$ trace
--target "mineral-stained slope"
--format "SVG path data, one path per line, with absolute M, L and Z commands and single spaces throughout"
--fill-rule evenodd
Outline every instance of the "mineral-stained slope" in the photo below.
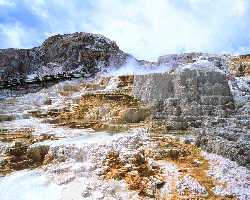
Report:
M 120 50 L 116 43 L 100 35 L 82 32 L 73 34 L 57 35 L 53 36 L 44 41 L 41 46 L 30 49 L 4 49 L 0 50 L 0 85 L 2 86 L 21 84 L 19 83 L 58 79 L 83 76 L 90 76 L 95 74 L 102 67 L 115 65 L 118 66 L 124 64 L 129 55 Z
M 0 197 L 5 200 L 14 199 L 6 184 L 16 186 L 20 180 L 15 181 L 15 174 L 22 175 L 23 171 L 18 171 L 9 175 L 13 171 L 29 168 L 32 173 L 36 173 L 40 169 L 45 180 L 65 189 L 61 198 L 67 200 L 92 199 L 139 199 L 239 199 L 247 199 L 249 193 L 241 188 L 247 187 L 247 175 L 246 168 L 241 168 L 235 164 L 230 167 L 229 176 L 238 168 L 240 172 L 231 180 L 224 179 L 225 171 L 222 179 L 216 177 L 221 175 L 217 170 L 222 170 L 225 165 L 232 162 L 218 156 L 218 161 L 226 163 L 218 166 L 213 155 L 208 154 L 210 162 L 199 148 L 188 141 L 180 141 L 178 137 L 170 136 L 171 132 L 170 127 L 166 127 L 162 121 L 151 116 L 150 107 L 133 97 L 132 88 L 134 80 L 134 76 L 122 76 L 120 77 L 100 77 L 91 81 L 84 81 L 74 80 L 62 82 L 33 94 L 28 94 L 20 97 L 7 99 L 3 101 L 8 108 L 7 113 L 14 108 L 22 118 L 26 115 L 25 119 L 13 119 L 12 121 L 0 123 L 5 126 L 0 138 L 1 152 L 0 172 L 4 177 L 0 181 Z M 31 192 L 35 192 L 35 187 L 47 191 L 47 183 L 45 188 L 40 188 L 41 182 L 31 182 L 24 185 L 32 184 Z M 241 175 L 242 175 L 242 183 L 235 183 Z M 41 103 L 34 101 L 40 98 L 45 98 Z M 20 130 L 20 127 L 27 127 L 34 128 Z M 45 93 L 54 98 L 43 97 Z M 208 171 L 215 174 L 216 178 L 210 175 Z M 19 129 L 19 131 L 12 132 L 11 129 Z M 24 176 L 22 181 L 26 181 L 28 177 Z M 30 105 L 21 103 L 30 101 Z M 3 195 L 7 190 L 7 198 Z M 215 171 L 210 166 L 217 167 Z M 213 188 L 218 187 L 218 192 Z
M 236 161 L 240 164 L 249 167 L 250 161 L 250 151 L 249 126 L 250 122 L 249 109 L 249 101 L 239 101 L 239 93 L 243 93 L 240 89 L 237 80 L 230 72 L 232 64 L 236 70 L 235 57 L 231 63 L 229 58 L 216 56 L 197 54 L 186 54 L 182 55 L 172 55 L 160 58 L 158 62 L 164 62 L 173 66 L 172 70 L 166 73 L 160 73 L 135 76 L 133 91 L 136 97 L 152 105 L 154 112 L 154 117 L 163 120 L 167 129 L 176 131 L 183 130 L 189 131 L 193 134 L 197 136 L 196 144 L 209 152 L 217 153 Z M 244 99 L 249 99 L 250 91 L 246 89 L 244 95 Z M 230 62 L 231 65 L 224 64 Z M 234 93 L 236 89 L 238 93 Z M 245 82 L 246 86 L 249 83 Z
M 38 198 L 71 200 L 88 199 L 163 199 L 208 199 L 212 200 L 233 199 L 248 200 L 250 196 L 249 182 L 250 144 L 250 99 L 249 56 L 216 55 L 200 53 L 190 53 L 162 56 L 155 62 L 142 61 L 126 62 L 131 56 L 121 51 L 115 44 L 103 36 L 85 33 L 52 36 L 40 46 L 26 51 L 12 49 L 0 50 L 0 81 L 3 87 L 0 92 L 0 199 L 5 200 Z M 114 76 L 113 72 L 116 66 L 119 71 L 125 71 L 132 65 L 132 69 L 139 69 L 132 75 Z M 44 83 L 49 80 L 93 76 L 89 78 Z M 112 66 L 112 73 L 96 73 Z M 28 84 L 35 82 L 39 84 Z

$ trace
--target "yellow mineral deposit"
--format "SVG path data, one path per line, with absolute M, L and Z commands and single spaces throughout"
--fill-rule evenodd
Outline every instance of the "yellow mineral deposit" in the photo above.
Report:
M 36 146 L 38 147 L 29 148 L 29 146 L 35 143 L 45 141 L 58 139 L 52 135 L 40 135 L 36 136 L 32 134 L 33 129 L 21 129 L 16 131 L 8 131 L 8 130 L 1 132 L 0 137 L 0 142 L 6 142 L 11 143 L 7 150 L 4 154 L 1 159 L 2 164 L 0 166 L 0 174 L 4 175 L 14 171 L 19 170 L 30 168 L 34 168 L 43 164 L 43 161 L 49 149 L 47 145 Z

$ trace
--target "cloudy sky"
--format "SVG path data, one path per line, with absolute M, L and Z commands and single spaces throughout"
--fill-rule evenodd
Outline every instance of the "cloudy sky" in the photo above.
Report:
M 40 45 L 41 42 L 49 36 L 58 33 L 69 33 L 79 31 L 100 33 L 117 42 L 121 49 L 136 56 L 138 58 L 152 60 L 163 54 L 197 51 L 216 53 L 250 53 L 250 0 L 0 0 L 0 48 L 8 48 L 12 47 L 23 48 L 28 48 Z

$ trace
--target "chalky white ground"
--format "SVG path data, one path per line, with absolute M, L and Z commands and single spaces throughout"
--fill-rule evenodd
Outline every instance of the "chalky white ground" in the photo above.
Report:
M 100 134 L 101 140 L 98 135 L 91 139 L 92 143 L 87 142 L 79 137 L 72 138 L 54 142 L 51 143 L 51 151 L 55 153 L 58 158 L 66 158 L 66 161 L 56 165 L 50 165 L 41 169 L 31 170 L 26 170 L 15 172 L 5 177 L 0 178 L 0 196 L 2 200 L 9 200 L 18 199 L 22 200 L 35 199 L 62 199 L 66 200 L 93 199 L 101 199 L 105 198 L 118 199 L 138 199 L 139 197 L 135 191 L 128 190 L 128 186 L 124 181 L 104 180 L 99 176 L 103 170 L 101 162 L 108 151 L 112 149 L 118 150 L 122 154 L 129 154 L 131 149 L 135 148 L 138 141 L 144 141 L 147 137 L 145 129 L 136 129 L 129 132 L 116 135 L 111 139 Z M 227 159 L 213 154 L 204 153 L 202 154 L 208 159 L 211 166 L 208 174 L 217 180 L 221 183 L 226 183 L 224 187 L 218 185 L 213 189 L 216 194 L 228 195 L 231 194 L 235 195 L 242 200 L 247 200 L 250 196 L 250 185 L 249 181 L 250 175 L 248 170 Z M 205 188 L 196 181 L 193 177 L 187 176 L 179 178 L 178 167 L 171 163 L 160 161 L 158 162 L 164 170 L 165 179 L 166 183 L 161 190 L 161 195 L 171 197 L 174 192 L 173 182 L 181 195 L 186 188 L 192 193 L 206 196 L 207 192 Z
M 102 161 L 109 150 L 113 149 L 118 150 L 122 154 L 128 154 L 135 148 L 138 141 L 145 141 L 147 137 L 147 132 L 143 129 L 135 129 L 125 133 L 115 134 L 104 132 L 100 133 L 96 133 L 91 130 L 85 130 L 61 128 L 56 128 L 49 124 L 41 123 L 41 120 L 33 118 L 25 118 L 25 113 L 29 110 L 36 109 L 42 105 L 41 101 L 41 97 L 48 93 L 52 98 L 54 103 L 50 106 L 45 106 L 41 109 L 48 109 L 48 107 L 57 106 L 65 102 L 65 98 L 58 95 L 58 89 L 63 84 L 69 83 L 64 82 L 34 94 L 28 94 L 16 99 L 15 107 L 8 105 L 4 110 L 19 116 L 16 120 L 9 122 L 0 122 L 2 128 L 34 128 L 34 134 L 53 134 L 64 137 L 63 139 L 56 141 L 43 142 L 50 146 L 50 151 L 54 153 L 58 158 L 66 159 L 66 161 L 56 165 L 49 165 L 40 169 L 18 171 L 4 177 L 0 177 L 0 200 L 11 200 L 15 199 L 24 200 L 68 200 L 91 199 L 139 199 L 137 192 L 129 190 L 126 181 L 104 180 L 99 176 L 103 170 L 102 165 Z M 241 200 L 245 200 L 250 199 L 250 172 L 246 168 L 239 166 L 234 162 L 220 156 L 203 152 L 203 156 L 209 160 L 210 166 L 208 174 L 221 183 L 214 188 L 215 194 L 230 195 L 235 195 Z M 192 193 L 206 196 L 207 192 L 205 188 L 191 176 L 179 177 L 178 167 L 171 163 L 161 161 L 157 161 L 164 170 L 165 182 L 160 195 L 171 198 L 176 187 L 180 195 L 186 188 Z M 105 89 L 109 91 L 116 88 L 117 83 L 115 78 L 110 80 L 110 85 Z M 78 98 L 83 91 L 74 94 L 73 97 Z M 1 151 L 4 151 L 4 144 L 0 144 Z M 66 99 L 72 103 L 72 99 Z M 188 68 L 193 66 L 185 66 Z M 41 145 L 41 143 L 33 145 Z M 7 105 L 0 105 L 2 107 Z

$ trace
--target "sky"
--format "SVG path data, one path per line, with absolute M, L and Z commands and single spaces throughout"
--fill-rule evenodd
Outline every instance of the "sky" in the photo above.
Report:
M 250 0 L 0 0 L 0 48 L 29 48 L 40 45 L 50 35 L 77 32 L 89 32 L 101 34 L 115 41 L 123 51 L 131 54 L 140 59 L 155 60 L 159 56 L 173 53 L 194 52 L 221 53 L 226 53 L 239 54 L 250 53 Z

